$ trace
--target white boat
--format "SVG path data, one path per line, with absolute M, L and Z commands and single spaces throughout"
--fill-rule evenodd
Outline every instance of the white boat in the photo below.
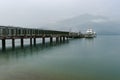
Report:
M 96 37 L 96 33 L 93 29 L 89 28 L 89 30 L 88 28 L 85 34 L 85 38 L 92 38 Z

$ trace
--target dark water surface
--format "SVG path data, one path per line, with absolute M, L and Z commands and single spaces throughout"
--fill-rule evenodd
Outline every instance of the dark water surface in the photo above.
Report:
M 14 50 L 10 49 L 8 49 L 5 51 L 4 52 L 0 51 L 0 80 L 120 80 L 120 36 L 98 36 L 97 38 L 91 39 L 79 39 L 69 40 L 69 42 L 67 42 L 59 44 L 50 45 L 49 43 L 43 46 L 44 45 L 39 44 L 35 47 L 33 47 L 25 46 L 22 50 L 20 47 L 16 47 Z

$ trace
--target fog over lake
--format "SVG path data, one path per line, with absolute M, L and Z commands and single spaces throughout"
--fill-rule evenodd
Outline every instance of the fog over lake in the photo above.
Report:
M 57 29 L 61 29 L 61 26 L 49 26 L 52 25 L 60 24 L 60 22 L 66 20 L 66 19 L 70 19 L 81 15 L 88 14 L 94 16 L 100 16 L 107 17 L 110 22 L 110 19 L 113 23 L 113 21 L 118 23 L 114 23 L 116 24 L 119 23 L 120 15 L 120 1 L 118 0 L 0 0 L 0 11 L 1 9 L 0 16 L 0 25 L 10 25 L 14 26 L 29 27 L 44 28 L 53 29 L 53 28 Z M 77 23 L 73 23 L 73 25 L 69 25 L 65 26 L 66 29 L 64 30 L 68 30 L 71 28 L 74 30 L 76 30 L 78 27 L 74 26 L 72 26 L 76 24 Z M 97 23 L 100 22 L 104 23 L 103 22 L 107 20 L 105 19 L 105 20 L 102 18 L 95 20 L 97 19 L 91 20 L 95 22 Z M 83 25 L 78 25 L 80 30 L 81 29 L 84 29 L 79 26 L 85 27 L 87 26 Z M 87 25 L 91 25 L 93 24 L 89 22 Z M 78 20 L 78 22 L 81 22 L 81 20 Z M 86 20 L 86 18 L 83 19 Z M 95 25 L 96 27 L 98 26 L 96 25 Z M 80 16 L 79 19 L 81 18 Z M 108 24 L 107 26 L 109 27 Z

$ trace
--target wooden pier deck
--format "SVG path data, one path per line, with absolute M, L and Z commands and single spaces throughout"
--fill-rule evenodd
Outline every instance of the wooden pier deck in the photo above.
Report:
M 69 38 L 81 37 L 82 36 L 77 34 L 79 33 L 71 33 L 67 31 L 61 31 L 51 30 L 47 30 L 32 28 L 26 28 L 18 27 L 4 26 L 0 26 L 0 40 L 2 40 L 2 50 L 5 50 L 6 48 L 6 39 L 11 39 L 12 41 L 12 48 L 16 47 L 15 46 L 15 39 L 20 39 L 21 45 L 22 48 L 24 45 L 24 40 L 25 38 L 29 38 L 30 40 L 30 46 L 32 46 L 32 42 L 34 42 L 34 45 L 36 45 L 36 38 L 42 38 L 42 43 L 45 44 L 45 38 L 50 38 L 50 43 L 54 42 L 53 41 L 53 38 L 56 38 L 56 42 L 63 41 L 64 41 Z M 32 41 L 33 39 L 34 41 Z

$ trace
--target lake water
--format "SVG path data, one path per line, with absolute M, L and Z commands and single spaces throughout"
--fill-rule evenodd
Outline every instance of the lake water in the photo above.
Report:
M 25 46 L 24 48 L 20 48 L 18 45 L 14 50 L 10 48 L 9 48 L 5 51 L 0 51 L 0 80 L 120 80 L 120 36 L 114 36 L 110 35 L 112 36 L 97 36 L 96 38 L 92 39 L 83 39 L 85 38 L 79 39 L 72 39 L 64 43 L 55 44 L 51 45 L 48 43 L 44 45 L 39 44 L 34 47 Z

